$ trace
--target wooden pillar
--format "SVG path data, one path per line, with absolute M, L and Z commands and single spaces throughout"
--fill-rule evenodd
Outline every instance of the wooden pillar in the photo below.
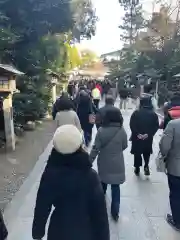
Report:
M 14 125 L 13 116 L 12 99 L 12 94 L 9 94 L 8 97 L 5 98 L 3 102 L 3 106 L 4 116 L 5 129 L 6 145 L 7 149 L 14 150 L 15 150 L 15 142 Z
M 56 95 L 56 86 L 55 83 L 52 87 L 52 100 L 54 104 L 56 101 L 57 96 Z

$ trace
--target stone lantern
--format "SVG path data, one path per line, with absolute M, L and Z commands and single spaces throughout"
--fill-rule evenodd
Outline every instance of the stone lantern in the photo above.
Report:
M 3 108 L 2 107 L 4 119 L 4 133 L 6 142 L 6 146 L 8 149 L 15 150 L 15 141 L 14 126 L 13 115 L 12 100 L 12 96 L 15 91 L 16 93 L 16 76 L 24 74 L 13 67 L 9 65 L 0 64 L 0 97 Z
M 60 78 L 59 74 L 56 73 L 48 69 L 47 74 L 51 84 L 52 96 L 52 100 L 54 104 L 56 101 L 57 92 L 56 88 L 57 88 L 58 79 Z

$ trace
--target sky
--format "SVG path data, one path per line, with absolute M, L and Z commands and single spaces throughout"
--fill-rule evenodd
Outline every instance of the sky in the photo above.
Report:
M 88 48 L 93 50 L 94 51 L 99 55 L 103 53 L 105 53 L 118 50 L 122 48 L 123 44 L 123 43 L 120 39 L 120 30 L 118 27 L 122 22 L 122 18 L 124 14 L 124 12 L 122 8 L 121 8 L 118 0 L 92 0 L 94 5 L 96 9 L 97 17 L 98 15 L 99 20 L 97 23 L 97 27 L 96 36 L 94 37 L 90 40 L 85 40 L 81 42 L 81 46 L 84 48 Z M 154 0 L 141 0 L 141 1 L 143 5 L 144 14 L 148 18 L 152 12 L 153 6 L 152 2 L 156 1 Z M 168 3 L 172 2 L 174 4 L 178 1 L 176 0 L 164 0 L 164 2 L 168 1 Z M 157 3 L 155 6 L 155 10 L 156 10 L 160 7 Z
M 113 51 L 121 48 L 122 47 L 122 43 L 120 41 L 120 31 L 118 28 L 119 24 L 120 26 L 121 16 L 123 13 L 122 9 L 120 7 L 118 0 L 93 0 L 97 15 L 99 19 L 97 26 L 96 36 L 91 39 L 92 40 L 84 41 L 83 40 L 82 45 L 95 51 L 98 55 L 104 53 Z

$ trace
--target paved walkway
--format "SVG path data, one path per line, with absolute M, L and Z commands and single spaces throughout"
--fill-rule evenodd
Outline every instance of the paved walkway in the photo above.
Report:
M 110 217 L 111 240 L 180 240 L 180 234 L 176 232 L 167 225 L 165 220 L 165 216 L 169 209 L 168 202 L 168 191 L 166 178 L 164 174 L 157 173 L 155 168 L 154 159 L 158 150 L 157 146 L 160 138 L 160 132 L 158 132 L 154 142 L 154 155 L 152 155 L 151 165 L 152 175 L 148 178 L 143 176 L 143 172 L 139 178 L 134 176 L 132 167 L 133 163 L 133 158 L 130 153 L 130 143 L 129 148 L 125 151 L 125 155 L 127 179 L 126 183 L 121 188 L 121 216 L 119 221 L 117 224 L 112 221 Z M 35 199 L 40 177 L 46 163 L 47 157 L 52 147 L 52 143 L 49 144 L 44 152 L 39 158 L 39 160 L 31 174 L 27 179 L 8 208 L 5 213 L 5 218 L 8 223 L 8 228 L 10 233 L 8 240 L 32 240 L 31 233 L 31 228 L 33 216 L 33 211 Z M 129 128 L 129 118 L 132 112 L 133 111 L 129 110 L 123 113 L 124 117 L 124 124 L 129 136 L 130 135 Z M 108 209 L 108 213 L 110 208 L 110 191 L 109 189 L 107 199 Z
M 39 156 L 45 149 L 47 145 L 52 138 L 54 130 L 54 123 L 50 120 L 45 120 L 42 124 L 38 125 L 35 131 L 31 131 L 24 133 L 26 134 L 22 138 L 18 138 L 18 143 L 16 146 L 16 150 L 12 152 L 1 151 L 0 154 L 0 209 L 4 209 L 13 198 L 16 193 L 20 188 L 24 181 L 28 176 L 34 167 L 39 158 Z

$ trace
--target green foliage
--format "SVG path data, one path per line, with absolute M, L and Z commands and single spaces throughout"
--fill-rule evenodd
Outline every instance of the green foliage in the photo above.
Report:
M 22 64 L 23 61 L 27 62 L 28 57 L 28 53 L 32 48 L 34 49 L 36 45 L 42 37 L 50 33 L 62 32 L 67 31 L 73 27 L 73 23 L 70 8 L 70 4 L 62 4 L 62 2 L 58 0 L 52 0 L 50 1 L 46 0 L 42 2 L 41 0 L 34 1 L 28 0 L 24 1 L 24 0 L 15 1 L 11 0 L 5 0 L 0 2 L 0 8 L 2 13 L 5 17 L 3 22 L 0 23 L 3 28 L 9 28 L 12 33 L 16 36 L 16 41 L 9 44 L 8 48 L 12 49 L 12 44 L 13 46 L 13 51 L 8 52 L 5 59 L 7 61 L 12 62 L 20 67 L 22 71 L 26 71 L 25 65 Z M 18 64 L 20 60 L 21 64 Z
M 95 33 L 95 26 L 96 20 L 95 11 L 93 8 L 91 1 L 79 0 L 50 0 L 52 1 L 46 0 L 43 1 L 39 0 L 20 0 L 16 1 L 12 0 L 0 1 L 0 10 L 1 8 L 0 16 L 0 50 L 7 49 L 1 56 L 2 62 L 10 63 L 11 62 L 24 72 L 31 75 L 33 74 L 33 67 L 36 66 L 38 59 L 34 62 L 36 54 L 39 56 L 41 49 L 40 45 L 46 45 L 55 42 L 55 47 L 52 51 L 51 55 L 56 52 L 54 51 L 58 46 L 57 39 L 54 38 L 54 35 L 67 32 L 71 31 L 75 28 L 78 28 L 81 35 L 89 37 Z M 64 47 L 61 41 L 61 49 L 65 48 Z M 50 47 L 48 47 L 48 52 L 50 51 Z M 1 44 L 2 41 L 5 44 Z M 40 53 L 43 55 L 44 52 Z
M 74 38 L 74 29 L 78 34 L 78 39 L 81 36 L 89 38 L 95 34 L 96 15 L 91 1 L 79 0 L 6 0 L 0 1 L 0 62 L 14 65 L 27 75 L 17 79 L 17 87 L 21 93 L 15 95 L 13 100 L 15 112 L 15 120 L 20 122 L 39 118 L 47 107 L 50 100 L 51 90 L 51 82 L 46 73 L 47 68 L 58 74 L 65 73 L 77 66 L 82 65 L 76 48 L 65 44 Z
M 76 32 L 76 37 L 80 39 L 80 37 L 84 37 L 90 39 L 91 37 L 95 35 L 96 29 L 96 23 L 98 19 L 96 15 L 96 12 L 94 8 L 91 0 L 72 0 L 71 7 L 73 14 L 74 22 L 75 20 L 74 32 Z
M 125 14 L 122 20 L 123 20 L 123 24 L 119 26 L 121 27 L 120 28 L 123 32 L 121 35 L 121 39 L 126 42 L 130 44 L 134 43 L 138 35 L 139 30 L 145 27 L 145 21 L 142 15 L 142 6 L 139 1 L 140 0 L 135 0 L 129 1 L 131 0 L 123 1 L 125 0 L 120 1 L 122 0 L 119 1 L 122 7 L 124 8 Z
M 14 94 L 13 99 L 14 118 L 14 120 L 16 123 L 25 124 L 29 121 L 34 121 L 39 119 L 45 116 L 47 109 L 46 105 L 42 99 L 37 97 L 35 94 L 26 94 L 16 93 L 18 94 Z
M 124 23 L 121 29 L 124 30 L 123 35 L 124 42 L 128 42 L 127 46 L 125 45 L 121 52 L 121 59 L 118 64 L 119 73 L 127 70 L 125 69 L 129 69 L 129 75 L 131 76 L 135 74 L 144 73 L 148 75 L 161 76 L 160 83 L 161 81 L 165 82 L 168 88 L 172 85 L 172 76 L 179 73 L 180 65 L 180 47 L 179 43 L 180 37 L 179 33 L 180 33 L 179 23 L 178 19 L 176 22 L 171 19 L 171 14 L 172 9 L 168 6 L 162 6 L 159 12 L 153 13 L 151 19 L 147 22 L 143 20 L 142 15 L 142 11 L 141 6 L 139 1 L 122 0 L 120 3 L 124 8 L 125 12 Z M 133 6 L 137 6 L 133 9 L 131 7 Z M 141 21 L 137 21 L 137 19 L 141 19 Z M 139 31 L 143 28 L 143 32 Z M 117 72 L 117 69 L 113 70 Z

